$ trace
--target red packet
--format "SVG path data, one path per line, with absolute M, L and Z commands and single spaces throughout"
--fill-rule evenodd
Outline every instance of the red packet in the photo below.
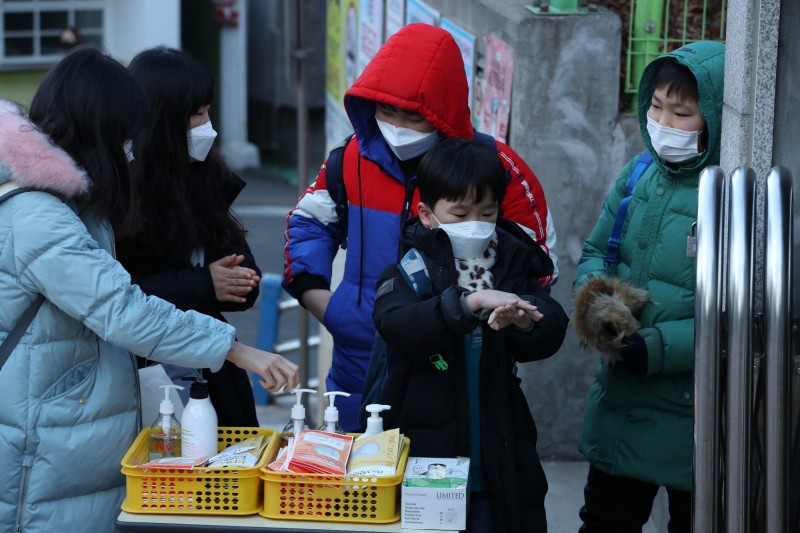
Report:
M 346 471 L 346 466 L 352 446 L 353 440 L 352 436 L 337 434 L 314 430 L 302 430 L 297 433 L 293 453 L 288 466 L 289 470 L 296 472 L 332 474 L 344 475 Z

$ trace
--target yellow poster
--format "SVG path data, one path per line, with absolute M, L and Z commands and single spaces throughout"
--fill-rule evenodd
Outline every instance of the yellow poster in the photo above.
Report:
M 355 80 L 358 70 L 358 0 L 328 0 L 326 58 L 327 67 L 326 80 L 326 91 L 330 97 L 341 105 L 346 90 Z
M 326 22 L 327 26 L 326 49 L 326 92 L 334 98 L 340 93 L 342 82 L 341 64 L 342 52 L 341 30 L 342 26 L 340 5 L 344 0 L 327 0 L 327 18 Z
M 343 102 L 345 92 L 354 81 L 357 75 L 358 61 L 358 0 L 328 0 L 326 58 L 327 69 L 326 78 L 326 96 L 325 100 L 326 116 L 325 124 L 327 149 L 341 142 L 344 138 L 352 133 L 352 127 L 345 112 Z

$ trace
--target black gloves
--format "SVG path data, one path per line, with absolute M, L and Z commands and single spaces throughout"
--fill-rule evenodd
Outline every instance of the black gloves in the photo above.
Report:
M 643 377 L 647 375 L 648 365 L 649 360 L 647 346 L 643 337 L 637 333 L 633 333 L 623 339 L 624 345 L 619 351 L 620 359 L 616 362 L 616 366 L 626 370 L 632 374 L 638 376 Z

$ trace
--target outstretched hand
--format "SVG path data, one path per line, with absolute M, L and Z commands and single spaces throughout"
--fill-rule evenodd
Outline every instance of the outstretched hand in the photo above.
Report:
M 299 373 L 298 366 L 280 355 L 254 348 L 236 341 L 233 347 L 228 353 L 226 358 L 240 368 L 257 374 L 262 378 L 259 382 L 261 386 L 273 393 L 279 392 L 284 385 L 287 391 L 298 386 L 299 380 Z
M 245 296 L 255 288 L 260 279 L 255 270 L 240 266 L 245 256 L 233 254 L 222 258 L 210 264 L 209 268 L 215 290 L 215 295 L 218 301 L 225 302 L 242 303 L 246 302 Z
M 521 299 L 517 305 L 506 305 L 495 308 L 490 315 L 486 325 L 495 330 L 499 330 L 510 325 L 513 325 L 523 330 L 529 330 L 535 321 L 536 323 L 543 318 L 537 307 Z
M 465 298 L 471 311 L 487 310 L 491 311 L 487 324 L 494 330 L 498 330 L 512 324 L 522 329 L 529 329 L 533 322 L 541 320 L 543 316 L 536 307 L 529 302 L 512 293 L 490 289 L 488 290 L 480 290 L 470 294 Z

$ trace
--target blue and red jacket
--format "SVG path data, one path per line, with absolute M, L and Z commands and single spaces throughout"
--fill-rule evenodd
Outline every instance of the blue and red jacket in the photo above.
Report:
M 344 96 L 344 105 L 356 135 L 345 147 L 342 174 L 348 201 L 348 220 L 346 229 L 337 216 L 336 205 L 327 189 L 325 163 L 288 218 L 285 248 L 284 288 L 298 299 L 308 289 L 330 289 L 333 260 L 340 243 L 346 240 L 347 248 L 343 278 L 330 300 L 324 318 L 324 325 L 334 338 L 332 365 L 327 378 L 327 389 L 349 392 L 351 396 L 337 401 L 343 428 L 349 431 L 361 429 L 357 419 L 364 379 L 375 333 L 371 316 L 377 279 L 383 268 L 398 261 L 401 222 L 411 216 L 416 216 L 419 199 L 414 176 L 405 176 L 399 161 L 385 142 L 375 122 L 375 103 L 380 102 L 420 114 L 445 137 L 474 137 L 468 102 L 468 89 L 462 57 L 455 40 L 446 30 L 423 24 L 412 24 L 401 29 L 385 43 Z M 529 166 L 507 145 L 497 141 L 498 156 L 509 171 L 508 191 L 500 208 L 504 216 L 518 223 L 551 257 L 555 266 L 555 232 L 541 185 Z M 559 274 L 556 265 L 553 274 L 541 280 L 544 287 L 552 284 Z

